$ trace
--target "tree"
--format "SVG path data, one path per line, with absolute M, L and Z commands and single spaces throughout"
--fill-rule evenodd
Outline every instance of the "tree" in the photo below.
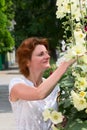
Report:
M 13 1 L 9 0 L 4 1 L 6 0 L 0 0 L 0 53 L 5 53 L 3 52 L 11 51 L 13 48 L 15 43 L 14 40 L 13 36 L 11 34 L 10 29 L 11 25 L 11 21 L 13 18 L 13 14 L 12 13 L 14 12 L 10 12 L 8 11 L 12 9 L 12 2 Z
M 58 40 L 63 38 L 62 37 L 63 29 L 61 29 L 61 24 L 60 20 L 57 20 L 56 17 L 55 13 L 56 11 L 56 0 L 28 0 L 30 1 L 22 0 L 16 0 L 14 1 L 15 9 L 15 19 L 16 23 L 14 33 L 16 41 L 16 47 L 18 47 L 22 40 L 28 37 L 32 36 L 47 37 L 49 39 L 50 43 L 50 47 L 52 51 L 52 53 L 55 49 L 58 44 L 59 46 L 59 44 Z M 58 31 L 58 30 L 60 30 L 59 34 Z

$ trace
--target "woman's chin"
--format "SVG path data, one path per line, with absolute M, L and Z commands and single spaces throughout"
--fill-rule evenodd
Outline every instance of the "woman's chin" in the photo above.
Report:
M 46 66 L 45 70 L 49 69 L 50 67 L 50 65 Z

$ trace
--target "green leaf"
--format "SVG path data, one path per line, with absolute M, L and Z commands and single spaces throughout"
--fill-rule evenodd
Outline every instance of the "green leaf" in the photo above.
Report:
M 87 121 L 82 121 L 79 119 L 75 119 L 77 120 L 70 121 L 64 130 L 87 130 Z
M 64 108 L 66 108 L 70 106 L 71 104 L 69 97 L 64 103 Z

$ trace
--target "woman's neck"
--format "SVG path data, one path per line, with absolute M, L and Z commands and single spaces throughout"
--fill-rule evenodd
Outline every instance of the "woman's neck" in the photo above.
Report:
M 42 82 L 42 75 L 36 75 L 35 77 L 35 73 L 34 75 L 30 75 L 26 78 L 29 80 L 33 83 L 35 87 L 38 87 Z

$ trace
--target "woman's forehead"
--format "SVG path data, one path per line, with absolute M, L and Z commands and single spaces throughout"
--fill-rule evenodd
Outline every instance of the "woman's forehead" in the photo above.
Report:
M 34 50 L 34 51 L 38 52 L 36 51 L 46 51 L 47 50 L 45 46 L 43 45 L 37 45 Z

